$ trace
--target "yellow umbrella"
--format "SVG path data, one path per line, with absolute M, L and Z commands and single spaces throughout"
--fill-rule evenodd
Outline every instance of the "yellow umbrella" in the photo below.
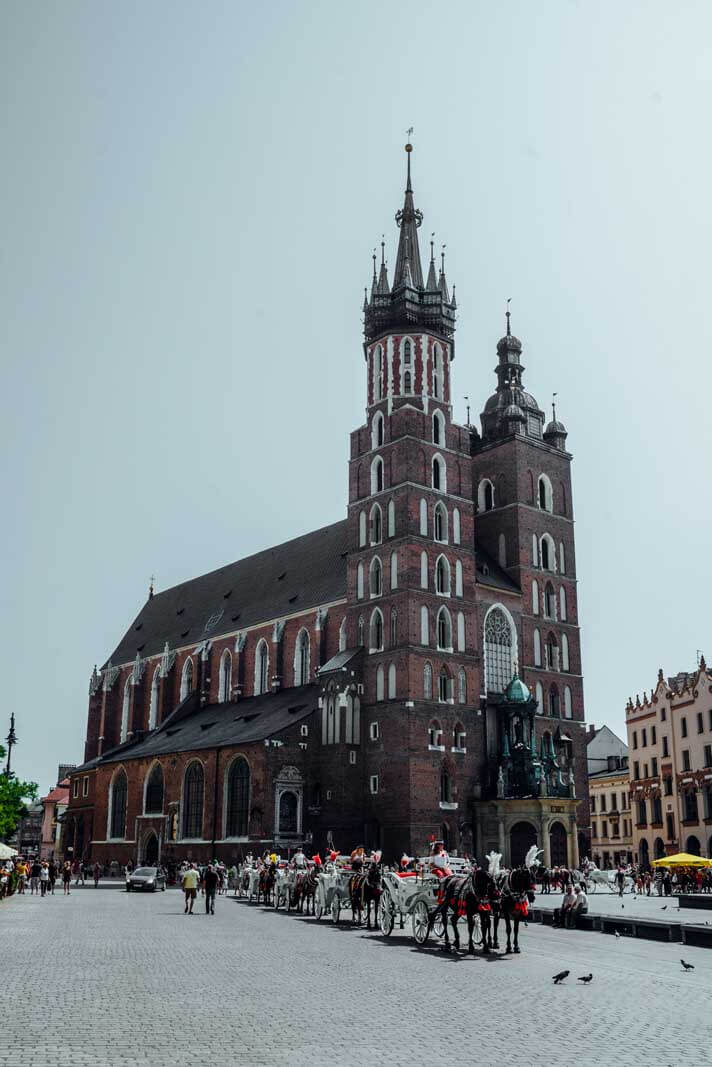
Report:
M 680 853 L 669 856 L 666 856 L 652 862 L 652 866 L 657 867 L 712 867 L 712 859 L 707 859 L 702 857 L 684 853 Z

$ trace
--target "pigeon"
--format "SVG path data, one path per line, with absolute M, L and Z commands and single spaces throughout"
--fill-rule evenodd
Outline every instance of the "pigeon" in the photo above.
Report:
M 569 970 L 565 970 L 558 973 L 557 975 L 553 976 L 553 980 L 555 984 L 559 984 L 569 975 L 570 971 Z
M 668 905 L 661 907 L 661 910 L 666 910 L 667 906 Z
M 592 973 L 587 974 L 589 975 L 579 977 L 577 980 L 582 983 L 587 984 L 591 982 L 593 977 Z
M 687 963 L 682 959 L 680 961 L 684 970 L 686 971 L 694 969 L 694 965 Z

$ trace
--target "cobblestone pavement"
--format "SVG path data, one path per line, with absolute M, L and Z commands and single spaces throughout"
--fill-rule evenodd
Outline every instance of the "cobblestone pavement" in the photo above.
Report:
M 712 951 L 531 925 L 522 930 L 522 956 L 445 956 L 436 945 L 417 950 L 407 930 L 385 939 L 378 933 L 273 912 L 226 897 L 218 898 L 215 917 L 205 916 L 198 897 L 195 916 L 186 917 L 178 890 L 153 895 L 85 889 L 51 898 L 17 897 L 0 904 L 0 942 L 3 948 L 1 1065 L 150 1065 L 175 1067 L 184 1062 L 302 1067 L 333 1058 L 342 1067 L 376 1061 L 399 1067 L 432 1060 L 502 1067 L 524 1063 L 549 1067 L 613 1063 L 618 1067 L 661 1067 L 686 1060 L 700 1064 L 700 1041 L 706 1041 Z M 561 969 L 571 969 L 566 983 L 555 987 L 550 978 Z M 575 978 L 592 972 L 594 982 L 584 987 Z M 684 973 L 680 964 L 681 953 L 696 969 Z

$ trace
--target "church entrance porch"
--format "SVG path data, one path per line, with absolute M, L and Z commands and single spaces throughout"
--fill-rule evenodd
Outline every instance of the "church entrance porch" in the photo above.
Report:
M 542 851 L 539 859 L 545 866 L 570 865 L 575 868 L 579 866 L 578 836 L 575 811 L 580 801 L 574 798 L 529 797 L 525 798 L 500 798 L 474 802 L 474 853 L 481 864 L 490 851 L 501 852 L 505 866 L 516 866 L 522 862 L 528 849 L 535 843 Z

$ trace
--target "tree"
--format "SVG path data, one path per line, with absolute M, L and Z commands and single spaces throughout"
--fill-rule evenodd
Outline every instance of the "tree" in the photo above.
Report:
M 15 831 L 19 821 L 27 812 L 27 802 L 35 800 L 38 793 L 37 783 L 20 781 L 12 772 L 9 776 L 3 772 L 0 776 L 0 840 L 6 840 L 12 836 Z M 0 764 L 5 758 L 6 753 L 4 747 L 0 744 Z

